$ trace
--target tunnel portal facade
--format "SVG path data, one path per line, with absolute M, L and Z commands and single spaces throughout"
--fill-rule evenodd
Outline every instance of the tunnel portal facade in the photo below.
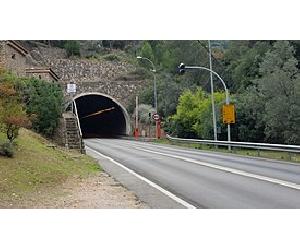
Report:
M 100 93 L 92 92 L 94 93 L 83 93 L 78 95 L 73 98 L 73 100 L 76 105 L 77 112 L 79 120 L 81 132 L 83 138 L 116 138 L 124 136 L 129 135 L 131 130 L 130 127 L 130 120 L 127 112 L 125 108 L 118 102 L 110 96 Z

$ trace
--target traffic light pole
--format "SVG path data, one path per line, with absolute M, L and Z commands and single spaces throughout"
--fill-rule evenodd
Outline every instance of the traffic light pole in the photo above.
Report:
M 139 116 L 138 111 L 138 96 L 136 96 L 136 108 L 135 112 L 136 110 L 135 119 L 135 130 L 134 135 L 137 140 L 139 136 L 138 116 Z
M 197 66 L 186 66 L 183 64 L 182 63 L 180 67 L 182 67 L 181 70 L 188 69 L 196 69 L 205 70 L 210 72 L 215 75 L 216 75 L 223 85 L 225 92 L 225 102 L 226 104 L 230 104 L 229 93 L 229 92 L 225 83 L 221 77 L 220 77 L 218 73 L 205 67 Z M 228 123 L 227 126 L 228 138 L 228 142 L 232 141 L 231 140 L 231 130 L 230 123 Z M 231 147 L 229 144 L 228 149 L 229 150 L 231 151 Z

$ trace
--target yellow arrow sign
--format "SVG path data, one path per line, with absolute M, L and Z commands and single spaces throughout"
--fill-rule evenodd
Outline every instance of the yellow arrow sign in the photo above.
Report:
M 87 118 L 93 116 L 99 115 L 105 112 L 115 109 L 115 107 L 111 107 L 113 108 L 109 108 L 101 110 L 100 110 L 96 112 L 83 117 L 81 119 Z

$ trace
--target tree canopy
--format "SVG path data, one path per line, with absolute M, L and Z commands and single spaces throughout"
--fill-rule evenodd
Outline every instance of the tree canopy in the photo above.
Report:
M 236 109 L 236 122 L 232 127 L 232 136 L 233 140 L 263 142 L 300 144 L 300 81 L 299 76 L 300 44 L 296 41 L 212 41 L 213 70 L 219 73 L 225 81 L 231 93 L 231 99 Z M 158 111 L 165 121 L 165 128 L 168 132 L 184 137 L 196 137 L 206 139 L 213 139 L 211 100 L 210 102 L 210 80 L 208 72 L 200 71 L 191 71 L 182 76 L 176 75 L 176 68 L 181 61 L 188 65 L 196 65 L 209 67 L 207 41 L 148 41 L 143 43 L 140 49 L 142 55 L 151 58 L 158 70 L 157 76 L 158 94 Z M 224 100 L 223 88 L 218 79 L 214 78 L 214 84 L 216 108 L 219 131 L 219 138 L 226 139 L 226 127 L 221 122 L 220 106 Z M 149 79 L 149 86 L 140 95 L 142 103 L 153 105 L 153 90 L 152 83 Z

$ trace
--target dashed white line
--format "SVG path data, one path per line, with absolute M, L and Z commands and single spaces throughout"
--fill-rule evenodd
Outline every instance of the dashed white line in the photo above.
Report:
M 223 171 L 229 172 L 233 174 L 247 177 L 261 180 L 281 185 L 282 186 L 288 187 L 293 189 L 300 190 L 300 186 L 295 183 L 290 182 L 282 180 L 264 176 L 248 173 L 244 171 L 232 168 L 224 167 L 219 165 L 203 162 L 190 158 L 164 153 L 159 152 L 146 149 L 143 149 L 139 147 L 134 147 L 138 150 L 151 153 L 165 156 L 169 157 L 183 160 L 183 161 L 192 163 L 211 168 L 217 169 Z
M 152 187 L 158 190 L 166 195 L 173 200 L 184 206 L 189 209 L 196 209 L 196 207 L 189 203 L 181 199 L 174 194 L 167 190 L 166 190 L 155 183 L 144 177 L 138 174 L 134 171 L 128 168 L 122 164 L 116 161 L 112 158 L 101 153 L 87 146 L 85 146 L 85 148 L 97 154 L 102 157 L 107 159 L 116 165 L 124 169 L 131 174 L 147 183 Z

